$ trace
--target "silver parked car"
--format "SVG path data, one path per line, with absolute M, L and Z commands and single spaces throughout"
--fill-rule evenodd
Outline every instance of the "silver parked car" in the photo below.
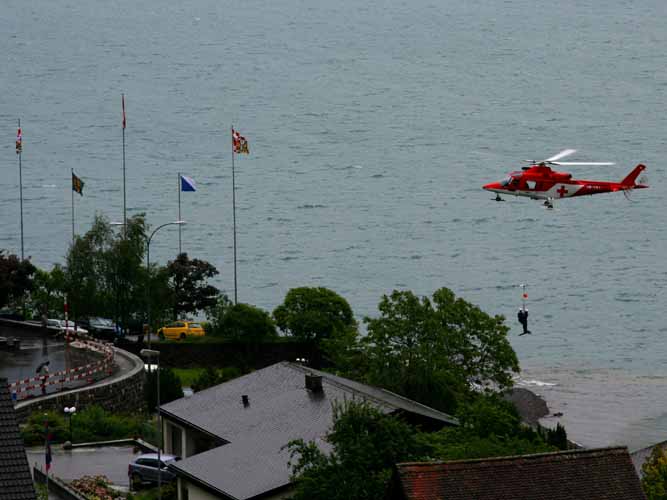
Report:
M 131 488 L 136 489 L 143 484 L 157 484 L 158 480 L 158 457 L 157 453 L 149 453 L 137 456 L 128 466 L 128 474 L 130 481 Z M 167 483 L 172 481 L 177 477 L 167 469 L 168 463 L 180 460 L 180 457 L 163 453 L 160 458 L 161 464 L 161 483 Z
M 72 321 L 65 322 L 65 320 L 55 319 L 47 319 L 46 325 L 49 330 L 55 330 L 57 335 L 64 335 L 66 332 L 70 334 L 88 334 L 88 330 L 84 329 L 77 325 Z

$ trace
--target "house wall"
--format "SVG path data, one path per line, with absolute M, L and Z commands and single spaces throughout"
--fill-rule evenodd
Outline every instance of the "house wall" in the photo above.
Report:
M 185 458 L 192 455 L 192 453 L 187 454 L 187 433 L 185 428 L 171 421 L 163 419 L 164 445 L 164 449 L 165 453 L 176 455 Z M 178 446 L 179 441 L 181 446 L 175 449 L 174 445 Z
M 162 420 L 164 436 L 164 451 L 185 458 L 207 451 L 222 444 L 217 442 L 210 436 L 190 427 L 184 426 L 171 420 L 165 415 Z M 173 450 L 173 444 L 174 442 L 173 433 L 181 432 L 181 446 L 179 450 Z
M 216 495 L 200 487 L 184 478 L 179 477 L 177 482 L 178 496 L 178 500 L 226 500 L 231 497 L 221 495 Z M 273 495 L 263 496 L 261 500 L 284 500 L 289 498 L 294 492 L 292 488 L 289 488 Z
M 217 500 L 224 497 L 214 495 L 183 478 L 178 478 L 178 500 Z M 187 494 L 184 495 L 185 490 L 187 490 Z

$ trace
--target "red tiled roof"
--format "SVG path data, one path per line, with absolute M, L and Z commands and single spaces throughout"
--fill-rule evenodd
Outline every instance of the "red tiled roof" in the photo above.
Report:
M 409 500 L 630 500 L 646 500 L 626 447 L 610 448 L 572 451 L 465 461 L 398 464 L 395 479 L 396 488 L 391 498 Z

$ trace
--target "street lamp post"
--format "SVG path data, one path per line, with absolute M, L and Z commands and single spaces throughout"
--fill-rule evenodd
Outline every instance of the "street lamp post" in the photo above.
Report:
M 146 243 L 147 251 L 147 277 L 148 281 L 146 299 L 147 297 L 147 312 L 148 334 L 148 344 L 149 350 L 151 347 L 151 316 L 150 293 L 150 244 L 153 237 L 156 233 L 160 229 L 169 225 L 180 225 L 185 224 L 185 221 L 180 220 L 176 221 L 170 222 L 161 225 L 154 229 L 150 235 L 147 239 L 147 245 Z M 158 370 L 158 396 L 159 394 L 159 368 Z M 158 417 L 159 415 L 159 409 L 158 411 Z
M 161 461 L 161 449 L 163 446 L 163 430 L 160 415 L 160 374 L 159 359 L 160 351 L 149 349 L 142 349 L 140 352 L 141 356 L 150 359 L 154 357 L 157 359 L 157 368 L 156 372 L 157 378 L 157 403 L 156 407 L 157 411 L 157 418 L 159 437 L 160 441 L 159 441 L 157 453 L 158 457 L 158 500 L 161 500 L 161 470 L 162 466 Z
M 69 436 L 70 444 L 74 443 L 73 442 L 72 425 L 72 419 L 73 415 L 76 411 L 76 407 L 72 406 L 73 407 L 66 407 L 65 406 L 64 411 L 69 421 Z
M 174 221 L 165 223 L 155 228 L 147 238 L 144 234 L 146 241 L 146 265 L 148 282 L 146 288 L 146 303 L 147 313 L 148 335 L 148 347 L 151 348 L 151 318 L 150 295 L 150 244 L 154 235 L 162 228 L 171 225 L 182 225 L 186 223 L 185 221 L 181 220 Z M 111 225 L 126 225 L 122 222 L 112 222 Z

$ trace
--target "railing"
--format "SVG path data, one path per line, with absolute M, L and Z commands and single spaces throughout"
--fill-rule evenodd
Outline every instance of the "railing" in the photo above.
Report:
M 66 383 L 88 378 L 90 383 L 93 374 L 103 372 L 109 374 L 112 372 L 115 351 L 111 344 L 88 338 L 81 336 L 74 340 L 68 336 L 64 338 L 72 347 L 82 347 L 89 350 L 103 354 L 103 359 L 96 362 L 85 365 L 48 374 L 39 375 L 29 378 L 19 380 L 9 385 L 14 399 L 19 400 L 24 399 L 29 396 L 30 392 L 41 387 L 42 394 L 46 394 L 46 387 L 59 384 L 62 386 Z

